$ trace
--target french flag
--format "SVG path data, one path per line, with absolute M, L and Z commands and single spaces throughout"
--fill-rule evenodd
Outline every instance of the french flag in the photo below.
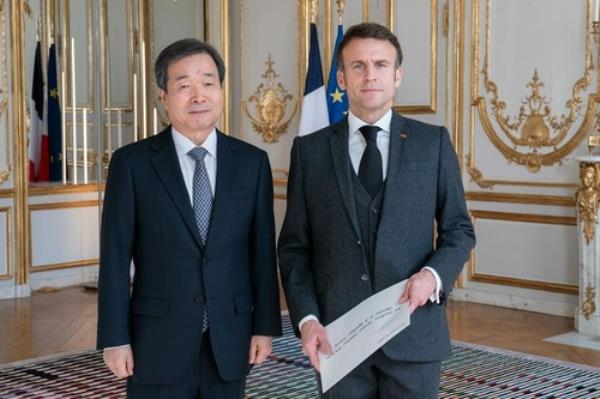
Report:
M 305 89 L 302 104 L 298 135 L 301 136 L 314 132 L 329 125 L 329 120 L 325 89 L 320 54 L 317 29 L 316 24 L 311 23 L 310 29 L 310 48 Z
M 44 87 L 41 54 L 41 44 L 38 40 L 36 48 L 31 95 L 31 121 L 28 152 L 29 156 L 29 182 L 45 181 L 49 181 L 49 160 L 48 137 L 46 127 L 44 121 Z

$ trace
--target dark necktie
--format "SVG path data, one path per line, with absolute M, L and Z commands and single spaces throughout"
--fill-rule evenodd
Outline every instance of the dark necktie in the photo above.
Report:
M 372 198 L 374 198 L 379 190 L 383 181 L 383 171 L 381 154 L 377 146 L 377 134 L 380 129 L 376 126 L 365 125 L 359 129 L 365 138 L 367 144 L 361 159 L 358 174 L 360 180 L 363 185 Z
M 193 193 L 193 209 L 202 244 L 204 246 L 206 242 L 210 221 L 213 200 L 210 182 L 204 160 L 208 152 L 204 147 L 196 147 L 188 152 L 188 155 L 195 160 L 195 166 L 192 189 Z M 202 332 L 206 331 L 208 327 L 208 314 L 206 304 L 203 309 Z
M 192 188 L 193 194 L 193 208 L 197 226 L 201 237 L 202 245 L 205 245 L 209 228 L 213 197 L 209 179 L 204 160 L 208 153 L 206 149 L 202 147 L 196 147 L 189 151 L 188 155 L 195 160 L 195 168 L 193 178 L 193 184 Z

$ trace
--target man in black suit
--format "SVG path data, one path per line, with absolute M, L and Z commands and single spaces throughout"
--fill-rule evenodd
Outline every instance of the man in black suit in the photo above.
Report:
M 437 397 L 441 360 L 451 352 L 443 298 L 451 289 L 475 242 L 474 233 L 466 207 L 459 166 L 447 129 L 403 117 L 391 111 L 392 101 L 402 78 L 402 52 L 396 36 L 385 27 L 370 22 L 349 28 L 339 46 L 337 54 L 337 80 L 348 96 L 350 112 L 343 121 L 306 136 L 296 138 L 292 147 L 287 196 L 287 210 L 279 241 L 279 264 L 290 315 L 313 366 L 319 370 L 317 351 L 329 352 L 331 348 L 324 327 L 371 295 L 405 279 L 409 281 L 399 301 L 409 303 L 411 325 L 388 342 L 327 392 L 325 398 L 407 398 L 424 399 Z M 434 245 L 434 221 L 438 227 Z
M 271 351 L 271 337 L 281 334 L 275 251 L 272 178 L 267 153 L 220 132 L 215 127 L 223 108 L 223 82 L 226 66 L 213 46 L 194 39 L 183 39 L 166 47 L 156 59 L 155 72 L 161 101 L 172 124 L 159 134 L 117 150 L 111 158 L 102 217 L 98 328 L 98 348 L 103 349 L 106 364 L 118 378 L 128 377 L 127 392 L 129 398 L 242 398 L 249 365 L 262 363 Z M 130 265 L 133 260 L 135 271 L 130 295 Z

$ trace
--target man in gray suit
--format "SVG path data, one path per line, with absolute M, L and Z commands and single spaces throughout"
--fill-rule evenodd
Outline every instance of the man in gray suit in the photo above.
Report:
M 385 27 L 370 22 L 349 28 L 337 51 L 337 82 L 348 94 L 350 109 L 347 119 L 307 136 L 296 138 L 292 147 L 289 173 L 287 210 L 279 241 L 279 263 L 292 323 L 313 366 L 319 371 L 317 351 L 329 352 L 331 348 L 324 327 L 368 297 L 404 279 L 409 279 L 406 288 L 399 301 L 408 302 L 411 315 L 411 325 L 388 342 L 327 392 L 323 398 L 436 398 L 439 385 L 441 360 L 451 352 L 444 302 L 475 243 L 474 233 L 466 207 L 458 162 L 447 130 L 403 117 L 391 111 L 392 100 L 402 78 L 402 53 L 396 36 Z M 434 223 L 438 229 L 434 244 Z

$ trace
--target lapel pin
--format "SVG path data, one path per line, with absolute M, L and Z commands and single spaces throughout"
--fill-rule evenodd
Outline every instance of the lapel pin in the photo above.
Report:
M 407 137 L 408 136 L 404 133 L 400 133 L 401 140 L 402 139 L 406 139 Z

